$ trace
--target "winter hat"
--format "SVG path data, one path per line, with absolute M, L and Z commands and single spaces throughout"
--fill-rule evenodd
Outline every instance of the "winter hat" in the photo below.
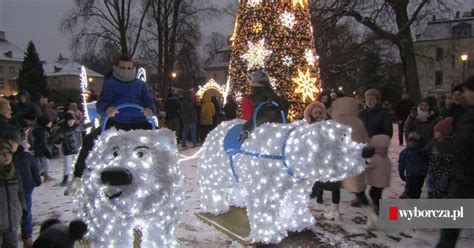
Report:
M 70 120 L 75 119 L 75 118 L 74 114 L 70 112 L 66 112 L 64 116 L 65 121 L 69 121 Z
M 265 71 L 257 70 L 259 71 L 255 71 L 251 76 L 252 82 L 252 87 L 265 87 L 265 82 L 267 83 L 269 82 L 269 78 L 267 74 L 267 73 L 263 72 Z
M 459 84 L 455 86 L 454 86 L 452 90 L 451 91 L 451 95 L 455 92 L 457 91 L 462 93 L 463 91 L 463 89 L 461 85 Z
M 430 108 L 430 110 L 435 110 L 436 106 L 437 106 L 437 102 L 435 97 L 431 96 L 425 98 L 421 101 L 424 102 L 425 102 L 429 104 Z
M 471 77 L 467 78 L 464 82 L 459 85 L 460 87 L 469 89 L 469 90 L 473 91 L 474 89 L 474 76 L 469 76 Z
M 311 103 L 306 107 L 306 108 L 304 112 L 304 119 L 309 123 L 311 123 L 311 113 L 314 108 L 320 108 L 325 114 L 326 112 L 326 110 L 325 105 L 320 102 L 316 101 Z
M 13 141 L 17 143 L 17 144 L 21 144 L 22 139 L 21 138 L 21 133 L 19 129 L 13 126 L 8 126 L 3 129 L 0 135 L 0 138 L 3 139 Z
M 27 99 L 30 99 L 30 93 L 26 90 L 20 90 L 18 94 L 18 96 L 23 96 L 21 95 L 26 96 Z
M 43 126 L 44 127 L 49 123 L 52 121 L 47 117 L 45 116 L 42 116 L 37 119 L 37 123 L 39 126 Z
M 80 240 L 84 236 L 87 231 L 87 224 L 80 220 L 74 220 L 70 222 L 69 226 L 67 226 L 57 219 L 50 219 L 45 221 L 42 225 L 40 229 L 40 235 L 35 241 L 33 245 L 34 248 L 42 248 L 46 247 L 51 248 L 73 248 L 75 241 Z
M 453 130 L 453 126 L 454 120 L 452 117 L 446 117 L 446 118 L 438 122 L 433 128 L 435 132 L 440 132 L 442 136 L 447 136 L 451 134 Z
M 411 132 L 408 136 L 407 141 L 412 141 L 419 142 L 421 140 L 421 136 L 417 133 L 415 132 Z

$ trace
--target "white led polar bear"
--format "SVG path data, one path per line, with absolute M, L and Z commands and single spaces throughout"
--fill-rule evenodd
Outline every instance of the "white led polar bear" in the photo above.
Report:
M 138 243 L 143 247 L 173 247 L 178 244 L 174 238 L 174 232 L 177 226 L 183 203 L 183 193 L 182 189 L 183 177 L 177 163 L 176 138 L 174 132 L 167 129 L 153 130 L 136 130 L 127 132 L 111 129 L 103 133 L 97 140 L 94 148 L 86 161 L 88 166 L 91 170 L 84 175 L 84 184 L 77 196 L 77 201 L 79 205 L 79 216 L 89 224 L 88 238 L 96 247 L 133 247 Z
M 201 202 L 201 207 L 204 211 L 216 214 L 227 212 L 230 205 L 242 206 L 246 205 L 251 229 L 250 237 L 253 241 L 267 243 L 278 243 L 287 235 L 287 231 L 300 231 L 314 225 L 315 221 L 308 208 L 308 197 L 315 181 L 336 181 L 362 173 L 368 165 L 362 156 L 371 158 L 374 149 L 366 148 L 362 145 L 351 141 L 351 129 L 347 126 L 331 121 L 308 124 L 302 121 L 291 124 L 264 124 L 255 129 L 242 146 L 232 141 L 239 132 L 242 121 L 237 120 L 223 123 L 209 133 L 203 146 L 201 155 L 198 161 L 198 170 L 202 195 Z

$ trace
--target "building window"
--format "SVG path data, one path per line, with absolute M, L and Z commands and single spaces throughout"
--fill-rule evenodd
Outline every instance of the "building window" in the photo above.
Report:
M 455 63 L 456 57 L 457 56 L 453 55 L 451 57 L 451 64 L 453 70 L 455 67 Z
M 0 74 L 3 74 L 3 65 L 0 65 Z
M 2 78 L 0 78 L 0 88 L 3 89 L 4 87 L 4 79 Z
M 473 66 L 472 59 L 470 56 L 469 58 L 466 62 L 466 66 L 469 68 L 472 68 Z
M 444 48 L 442 47 L 437 47 L 436 50 L 436 61 L 441 61 L 443 60 L 444 52 Z
M 443 83 L 443 72 L 441 71 L 436 71 L 435 74 L 435 85 L 442 85 Z
M 472 29 L 472 25 L 467 23 L 462 23 L 453 27 L 453 36 L 456 38 L 467 37 L 471 37 L 472 33 L 471 31 Z
M 15 67 L 11 66 L 10 68 L 9 66 L 10 75 L 15 75 Z

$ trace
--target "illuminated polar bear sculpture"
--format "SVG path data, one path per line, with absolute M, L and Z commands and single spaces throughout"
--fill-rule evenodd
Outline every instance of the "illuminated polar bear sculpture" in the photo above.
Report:
M 254 241 L 265 243 L 278 243 L 287 235 L 287 231 L 299 231 L 309 228 L 314 225 L 315 221 L 308 208 L 308 197 L 315 181 L 337 181 L 363 172 L 368 165 L 362 157 L 364 145 L 356 143 L 351 141 L 351 131 L 350 127 L 331 121 L 320 122 L 311 124 L 301 121 L 290 124 L 264 124 L 258 127 L 243 144 L 241 148 L 231 149 L 227 146 L 229 133 L 243 123 L 240 119 L 223 123 L 209 133 L 203 146 L 201 155 L 198 161 L 199 182 L 201 189 L 201 208 L 206 212 L 217 214 L 227 212 L 230 205 L 239 206 L 246 206 L 251 228 L 250 238 Z M 373 150 L 365 148 L 366 157 L 373 156 Z
M 142 247 L 173 247 L 177 245 L 174 234 L 180 216 L 183 203 L 183 193 L 182 189 L 183 177 L 177 163 L 177 155 L 176 138 L 174 132 L 167 129 L 153 130 L 135 130 L 127 132 L 113 129 L 104 132 L 97 140 L 93 149 L 86 162 L 91 171 L 85 174 L 83 186 L 76 199 L 79 205 L 79 217 L 89 225 L 88 239 L 97 247 L 133 247 L 138 243 Z

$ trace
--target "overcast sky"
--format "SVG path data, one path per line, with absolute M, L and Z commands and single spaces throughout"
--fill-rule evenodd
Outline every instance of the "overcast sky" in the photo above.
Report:
M 0 0 L 0 30 L 5 31 L 7 40 L 13 43 L 22 49 L 26 49 L 27 43 L 32 39 L 40 55 L 40 59 L 46 61 L 54 61 L 61 52 L 63 56 L 70 56 L 68 38 L 60 32 L 58 28 L 60 19 L 65 15 L 65 13 L 73 7 L 74 0 Z M 218 32 L 228 34 L 232 32 L 231 18 L 225 17 L 219 20 L 214 20 L 204 24 L 203 29 L 204 35 L 214 32 Z M 219 4 L 223 4 L 224 0 L 207 0 Z

